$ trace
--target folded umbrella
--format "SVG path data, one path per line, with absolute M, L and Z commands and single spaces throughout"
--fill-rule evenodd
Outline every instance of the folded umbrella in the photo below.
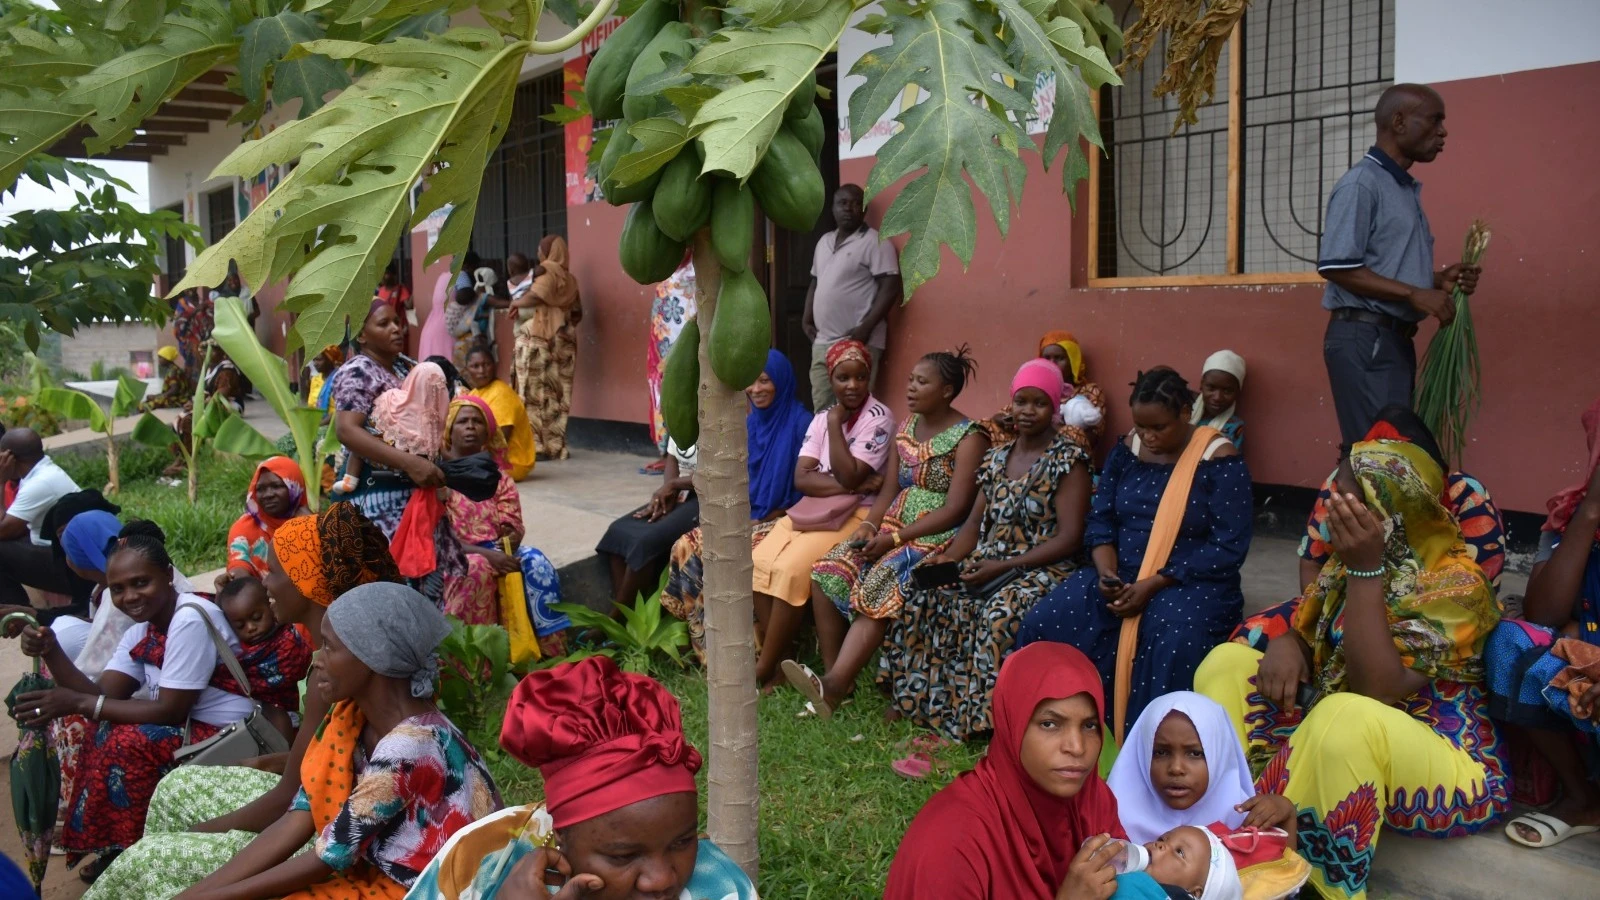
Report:
M 47 726 L 20 725 L 18 745 L 10 760 L 11 789 L 14 818 L 24 847 L 28 870 L 36 894 L 42 894 L 42 885 L 49 860 L 59 802 L 60 780 L 59 760 L 46 732 Z M 15 701 L 20 694 L 53 688 L 53 681 L 39 673 L 39 661 L 36 657 L 33 672 L 25 674 L 6 696 L 7 712 L 15 719 Z M 17 618 L 36 625 L 35 619 L 25 613 L 13 613 L 0 620 L 0 631 Z

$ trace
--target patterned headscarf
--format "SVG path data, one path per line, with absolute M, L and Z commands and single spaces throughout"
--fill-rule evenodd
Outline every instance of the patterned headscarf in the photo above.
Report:
M 277 529 L 272 540 L 272 549 L 284 571 L 303 596 L 324 608 L 352 587 L 375 582 L 404 582 L 390 552 L 388 539 L 350 502 L 337 502 L 319 515 L 292 518 Z
M 1367 504 L 1381 520 L 1385 532 L 1384 589 L 1391 634 L 1404 665 L 1431 678 L 1472 684 L 1484 678 L 1482 651 L 1486 638 L 1500 620 L 1502 609 L 1489 582 L 1468 551 L 1456 520 L 1440 501 L 1445 475 L 1424 450 L 1410 443 L 1381 440 L 1356 443 L 1348 460 Z M 1345 565 L 1335 556 L 1307 592 L 1294 624 L 1313 650 L 1317 688 L 1324 694 L 1346 689 L 1348 668 L 1342 644 L 1344 604 L 1348 577 Z
M 1071 380 L 1074 385 L 1081 385 L 1086 379 L 1086 368 L 1083 362 L 1081 347 L 1074 335 L 1070 331 L 1058 330 L 1048 332 L 1040 339 L 1039 354 L 1052 345 L 1060 346 L 1066 353 L 1071 367 Z
M 862 342 L 851 339 L 843 339 L 834 343 L 828 350 L 825 358 L 827 371 L 831 376 L 838 366 L 848 362 L 858 362 L 870 369 L 871 363 L 870 351 Z

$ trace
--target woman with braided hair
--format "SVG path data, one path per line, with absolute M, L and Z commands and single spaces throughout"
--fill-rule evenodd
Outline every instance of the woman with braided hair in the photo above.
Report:
M 1252 499 L 1250 473 L 1232 445 L 1214 429 L 1189 422 L 1195 395 L 1179 373 L 1163 366 L 1138 375 L 1130 401 L 1135 429 L 1113 446 L 1095 491 L 1083 541 L 1095 565 L 1081 569 L 1037 604 L 1024 619 L 1017 640 L 1018 647 L 1043 640 L 1071 643 L 1095 661 L 1111 698 L 1123 620 L 1142 615 L 1123 716 L 1132 723 L 1150 699 L 1191 685 L 1194 671 L 1210 648 L 1222 642 L 1241 618 L 1243 600 L 1239 572 L 1252 536 Z

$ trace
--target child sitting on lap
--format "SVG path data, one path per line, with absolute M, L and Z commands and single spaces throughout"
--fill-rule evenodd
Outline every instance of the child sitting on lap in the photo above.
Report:
M 385 391 L 376 398 L 371 416 L 371 425 L 386 443 L 403 452 L 435 459 L 440 453 L 450 392 L 444 371 L 435 363 L 423 362 L 413 368 L 400 387 Z M 361 457 L 344 450 L 344 467 L 334 488 L 337 494 L 347 495 L 355 492 L 363 467 Z
M 292 742 L 299 708 L 298 683 L 307 676 L 311 661 L 312 647 L 299 630 L 279 623 L 270 608 L 267 591 L 260 581 L 248 577 L 240 577 L 227 582 L 216 594 L 216 603 L 225 615 L 242 646 L 239 660 L 248 681 L 252 697 L 260 705 L 267 720 Z

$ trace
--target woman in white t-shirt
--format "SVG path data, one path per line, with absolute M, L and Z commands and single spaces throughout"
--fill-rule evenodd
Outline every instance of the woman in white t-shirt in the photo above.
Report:
M 136 534 L 123 538 L 106 559 L 106 592 L 115 606 L 133 620 L 101 676 L 93 681 L 79 671 L 48 628 L 25 628 L 21 645 L 25 654 L 45 659 L 58 688 L 19 695 L 13 714 L 21 724 L 38 727 L 62 716 L 82 715 L 99 724 L 83 749 L 74 797 L 66 813 L 66 824 L 58 839 L 72 865 L 88 854 L 101 854 L 83 875 L 90 882 L 123 849 L 133 844 L 142 834 L 150 798 L 161 776 L 172 768 L 174 753 L 187 742 L 199 741 L 248 716 L 254 706 L 223 668 L 206 619 L 236 654 L 240 647 L 223 613 L 208 600 L 176 589 L 173 564 L 163 544 L 150 535 Z M 156 699 L 131 699 L 138 692 Z

